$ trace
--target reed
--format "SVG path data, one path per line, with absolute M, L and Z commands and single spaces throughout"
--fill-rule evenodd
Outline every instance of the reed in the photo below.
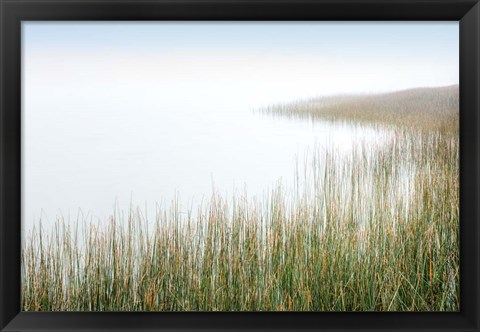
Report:
M 169 208 L 158 210 L 153 224 L 146 221 L 140 209 L 131 209 L 126 218 L 114 213 L 106 226 L 99 226 L 80 219 L 73 226 L 59 218 L 54 228 L 35 227 L 25 239 L 22 251 L 22 309 L 28 311 L 458 311 L 459 307 L 459 162 L 458 105 L 441 106 L 436 123 L 422 123 L 422 127 L 401 124 L 401 119 L 394 119 L 395 131 L 383 144 L 374 145 L 360 141 L 348 156 L 341 156 L 333 149 L 317 150 L 295 171 L 296 185 L 293 190 L 278 187 L 262 199 L 239 196 L 228 199 L 215 193 L 209 202 L 182 216 L 175 200 Z M 457 122 L 449 123 L 443 116 L 450 117 L 456 106 Z M 418 105 L 419 111 L 434 107 L 428 103 Z M 436 91 L 441 103 L 451 99 Z M 322 117 L 324 111 L 315 114 L 305 111 L 308 116 Z M 287 114 L 301 113 L 301 107 Z M 374 97 L 366 97 L 371 104 Z
M 358 123 L 364 123 L 394 127 L 400 126 L 413 128 L 417 130 L 425 129 L 430 130 L 434 129 L 458 134 L 459 85 L 436 88 L 419 88 L 381 94 L 343 95 L 313 98 L 286 103 L 265 106 L 259 109 L 259 112 L 275 116 L 284 116 L 314 120 L 316 119 L 337 121 L 342 120 Z

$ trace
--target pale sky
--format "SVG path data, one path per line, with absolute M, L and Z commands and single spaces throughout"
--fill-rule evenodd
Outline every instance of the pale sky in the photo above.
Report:
M 165 88 L 175 95 L 181 90 L 194 98 L 207 94 L 232 95 L 253 105 L 321 95 L 389 91 L 421 86 L 437 86 L 457 84 L 459 80 L 458 22 L 338 22 L 334 23 L 322 22 L 223 22 L 217 23 L 197 22 L 116 23 L 110 22 L 23 22 L 23 54 L 28 56 L 24 69 L 32 82 L 55 94 L 72 96 L 72 88 L 82 95 L 103 89 L 107 98 L 111 90 L 134 93 L 138 90 L 156 92 Z M 59 83 L 66 80 L 70 83 L 66 92 Z

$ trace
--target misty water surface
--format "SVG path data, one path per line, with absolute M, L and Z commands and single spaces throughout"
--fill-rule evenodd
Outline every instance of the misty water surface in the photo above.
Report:
M 164 93 L 135 103 L 112 103 L 111 107 L 98 108 L 92 103 L 65 102 L 62 106 L 39 107 L 36 112 L 30 111 L 24 119 L 24 130 L 40 135 L 25 135 L 23 158 L 23 228 L 28 229 L 41 218 L 44 225 L 52 224 L 59 216 L 71 221 L 76 220 L 79 210 L 93 220 L 107 220 L 116 207 L 127 213 L 131 205 L 138 206 L 147 211 L 147 217 L 153 220 L 157 204 L 167 208 L 176 197 L 183 213 L 209 200 L 214 190 L 226 198 L 247 193 L 249 197 L 262 197 L 280 184 L 288 189 L 293 188 L 295 170 L 312 151 L 335 146 L 338 152 L 346 153 L 362 140 L 379 141 L 384 137 L 370 128 L 340 123 L 287 119 L 262 114 L 246 103 L 219 99 L 173 98 Z M 49 113 L 56 114 L 53 122 Z

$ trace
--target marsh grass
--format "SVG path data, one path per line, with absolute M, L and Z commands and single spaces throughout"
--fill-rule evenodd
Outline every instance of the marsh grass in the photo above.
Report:
M 349 95 L 341 95 L 329 97 L 321 97 L 281 104 L 269 105 L 261 108 L 258 112 L 276 116 L 286 116 L 294 118 L 330 120 L 343 120 L 358 123 L 364 123 L 394 127 L 400 126 L 413 128 L 417 130 L 438 130 L 458 134 L 459 102 L 459 85 L 436 88 L 419 88 L 381 94 Z
M 22 309 L 28 311 L 333 311 L 458 311 L 459 307 L 459 165 L 458 104 L 446 106 L 443 92 L 438 91 L 430 97 L 442 104 L 436 122 L 424 122 L 421 127 L 401 124 L 401 119 L 394 119 L 395 133 L 383 144 L 375 145 L 359 142 L 348 156 L 340 156 L 334 149 L 318 150 L 296 170 L 296 188 L 288 191 L 280 186 L 261 199 L 238 196 L 228 199 L 214 193 L 209 203 L 186 215 L 181 215 L 176 201 L 168 208 L 157 210 L 155 222 L 147 222 L 139 209 L 132 209 L 124 219 L 115 213 L 106 226 L 99 226 L 80 220 L 73 226 L 60 219 L 52 229 L 37 227 L 26 237 L 22 252 Z M 457 121 L 449 122 L 444 118 L 457 109 Z M 414 114 L 424 116 L 422 109 L 434 106 L 426 102 Z M 324 110 L 319 113 L 305 112 L 309 116 L 322 117 Z M 287 115 L 301 113 L 301 106 L 296 108 Z

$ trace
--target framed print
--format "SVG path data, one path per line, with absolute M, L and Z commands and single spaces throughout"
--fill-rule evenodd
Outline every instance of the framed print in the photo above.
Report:
M 475 1 L 302 2 L 200 1 L 1 1 L 1 228 L 1 331 L 70 330 L 187 330 L 224 329 L 253 330 L 300 329 L 337 330 L 362 329 L 478 331 L 478 261 L 479 23 L 480 5 Z

